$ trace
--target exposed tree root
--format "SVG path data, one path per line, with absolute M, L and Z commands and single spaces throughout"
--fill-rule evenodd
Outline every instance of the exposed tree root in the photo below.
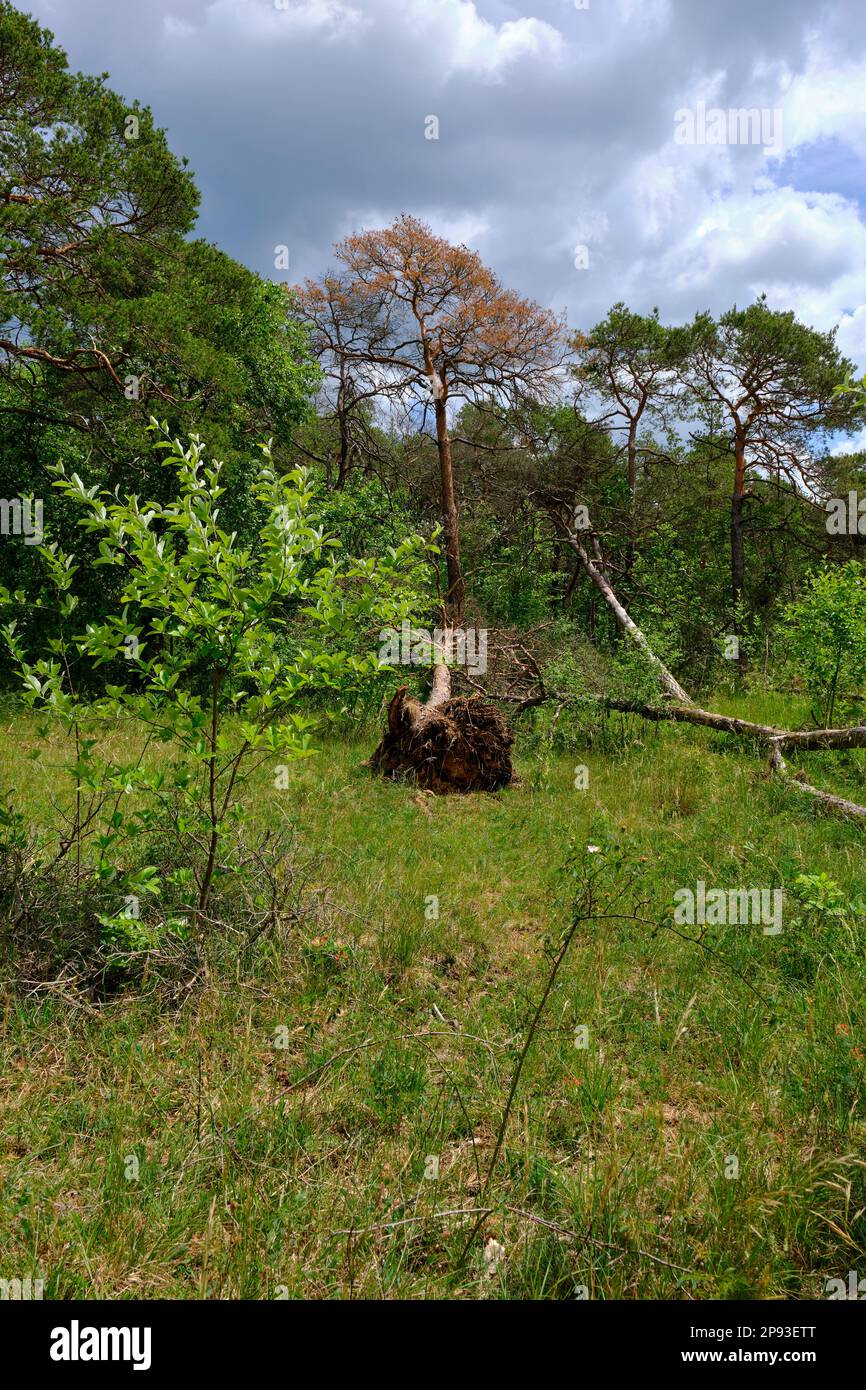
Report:
M 390 702 L 388 713 L 388 728 L 370 760 L 370 767 L 388 778 L 413 780 L 420 787 L 439 793 L 499 790 L 513 782 L 513 773 L 510 752 L 514 736 L 499 710 L 475 697 L 451 697 L 450 670 L 443 662 L 434 667 L 433 686 L 426 704 L 406 694 L 408 688 L 400 687 Z

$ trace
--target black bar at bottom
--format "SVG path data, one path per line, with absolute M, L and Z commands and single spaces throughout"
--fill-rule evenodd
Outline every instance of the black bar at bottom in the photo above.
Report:
M 184 1372 L 229 1375 L 254 1368 L 256 1375 L 302 1369 L 296 1358 L 302 1353 L 305 1380 L 317 1360 L 329 1381 L 343 1370 L 353 1377 L 368 1367 L 385 1381 L 419 1374 L 448 1376 L 458 1373 L 451 1354 L 477 1346 L 476 1374 L 507 1368 L 516 1350 L 543 1370 L 553 1352 L 565 1357 L 577 1376 L 580 1365 L 651 1374 L 675 1369 L 700 1376 L 706 1368 L 762 1367 L 767 1373 L 796 1368 L 819 1373 L 822 1378 L 859 1361 L 866 1324 L 859 1300 L 812 1302 L 579 1302 L 568 1305 L 518 1304 L 486 1298 L 475 1302 L 267 1302 L 0 1302 L 0 1319 L 6 1358 L 12 1350 L 17 1367 L 58 1380 L 129 1374 L 136 1379 Z M 392 1360 L 405 1336 L 411 1336 L 412 1354 Z

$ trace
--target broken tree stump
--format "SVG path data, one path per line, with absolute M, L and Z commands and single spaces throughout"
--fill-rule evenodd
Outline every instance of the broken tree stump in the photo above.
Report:
M 450 670 L 443 662 L 435 665 L 432 690 L 426 703 L 408 695 L 406 686 L 399 687 L 388 707 L 388 727 L 370 760 L 370 768 L 388 778 L 409 780 L 435 793 L 497 791 L 514 781 L 510 750 L 515 737 L 499 711 L 476 696 L 452 698 Z

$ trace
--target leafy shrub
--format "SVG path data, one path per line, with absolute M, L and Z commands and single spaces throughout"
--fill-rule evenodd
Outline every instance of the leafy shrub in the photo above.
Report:
M 68 630 L 76 612 L 76 559 L 53 543 L 41 547 L 59 621 L 59 635 L 49 640 L 47 655 L 31 661 L 12 617 L 2 630 L 19 672 L 25 702 L 66 734 L 74 754 L 66 766 L 75 810 L 53 862 L 74 858 L 76 884 L 88 873 L 114 892 L 116 908 L 98 913 L 106 941 L 126 951 L 154 939 L 148 923 L 128 910 L 129 901 L 158 900 L 169 883 L 182 909 L 163 919 L 163 932 L 182 934 L 188 924 L 203 925 L 215 883 L 240 868 L 226 861 L 229 832 L 245 820 L 241 792 L 254 769 L 270 763 L 280 776 L 285 764 L 312 753 L 314 720 L 301 704 L 317 691 L 336 699 L 380 677 L 375 638 L 381 628 L 411 617 L 420 594 L 427 547 L 418 536 L 389 549 L 385 557 L 343 561 L 313 514 L 313 494 L 304 468 L 279 477 L 264 445 L 254 495 L 265 517 L 254 545 L 242 545 L 221 527 L 222 464 L 209 459 L 199 438 L 187 445 L 163 439 L 155 446 L 176 478 L 177 495 L 164 504 L 103 493 L 57 465 L 55 486 L 84 512 L 80 524 L 98 542 L 98 563 L 121 573 L 120 611 L 87 623 L 83 634 Z M 80 697 L 70 672 L 76 654 L 98 666 L 123 660 L 128 676 L 89 705 Z M 125 718 L 147 734 L 132 754 L 115 758 L 98 753 L 99 736 Z M 154 860 L 154 846 L 173 836 L 179 873 L 167 877 Z M 26 607 L 27 594 L 0 592 L 7 607 Z M 151 756 L 160 748 L 170 751 L 157 762 Z
M 837 710 L 844 714 L 862 691 L 866 678 L 866 579 L 861 565 L 855 560 L 841 566 L 827 567 L 809 575 L 803 597 L 785 610 L 790 662 L 802 675 L 815 705 L 814 718 L 822 725 L 831 725 Z

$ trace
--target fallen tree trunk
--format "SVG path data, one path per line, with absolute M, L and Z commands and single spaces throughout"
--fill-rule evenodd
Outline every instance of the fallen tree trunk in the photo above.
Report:
M 866 726 L 852 726 L 847 728 L 791 731 L 717 714 L 693 705 L 656 707 L 637 702 L 611 698 L 602 701 L 607 708 L 635 714 L 654 722 L 669 721 L 690 723 L 741 736 L 759 738 L 769 749 L 769 769 L 791 787 L 812 796 L 833 812 L 856 818 L 866 817 L 866 808 L 809 784 L 798 775 L 790 775 L 781 752 L 782 747 L 792 747 L 807 751 L 859 747 L 866 747 Z
M 653 706 L 640 702 L 609 698 L 604 701 L 607 708 L 633 713 L 652 721 L 668 720 L 696 724 L 741 736 L 753 736 L 766 741 L 807 751 L 866 747 L 866 725 L 811 730 L 793 731 L 715 713 L 691 704 L 684 706 Z
M 805 781 L 798 775 L 793 776 L 789 773 L 779 747 L 780 740 L 772 740 L 770 747 L 769 763 L 771 770 L 783 779 L 789 786 L 816 798 L 831 811 L 853 818 L 866 818 L 866 807 L 817 788 Z M 796 733 L 790 737 L 797 737 Z
M 781 729 L 711 712 L 696 706 L 690 702 L 684 705 L 653 706 L 641 702 L 610 698 L 603 701 L 607 708 L 629 713 L 635 713 L 648 720 L 656 722 L 663 721 L 684 722 L 701 725 L 737 735 L 747 736 L 752 735 L 764 739 L 781 737 L 787 732 Z
M 645 636 L 621 604 L 600 567 L 591 559 L 580 537 L 580 532 L 570 531 L 566 534 L 568 543 L 574 549 L 585 572 L 600 593 L 613 613 L 619 627 L 643 652 L 648 662 L 654 669 L 666 691 L 676 699 L 684 703 L 689 703 L 689 697 L 673 676 L 651 649 Z
M 370 760 L 371 768 L 388 778 L 410 780 L 421 787 L 439 793 L 499 790 L 514 780 L 510 752 L 514 734 L 498 710 L 477 697 L 451 697 L 451 671 L 443 661 L 435 664 L 431 693 L 425 703 L 407 694 L 406 686 L 399 687 L 388 707 L 388 728 Z
M 739 719 L 705 710 L 697 706 L 650 648 L 646 638 L 619 601 L 602 570 L 598 545 L 593 536 L 595 562 L 591 558 L 579 532 L 564 526 L 567 541 L 578 557 L 579 563 L 611 609 L 621 631 L 639 647 L 655 671 L 666 692 L 679 702 L 675 705 L 653 706 L 628 700 L 608 699 L 602 701 L 607 708 L 633 713 L 652 721 L 666 720 L 696 724 L 739 736 L 751 736 L 761 741 L 768 750 L 770 771 L 791 787 L 812 796 L 830 811 L 854 818 L 866 818 L 866 807 L 815 787 L 795 775 L 789 773 L 781 751 L 783 747 L 806 751 L 866 747 L 866 724 L 846 728 L 792 731 Z
M 675 721 L 707 727 L 735 735 L 756 737 L 765 743 L 769 751 L 769 769 L 792 787 L 816 798 L 832 811 L 852 817 L 866 817 L 866 808 L 809 784 L 798 774 L 790 774 L 781 752 L 782 747 L 791 747 L 805 751 L 866 747 L 866 726 L 852 726 L 848 728 L 792 731 L 742 720 L 708 711 L 696 706 L 652 706 L 637 702 L 611 698 L 603 701 L 606 708 L 636 714 L 652 722 Z

